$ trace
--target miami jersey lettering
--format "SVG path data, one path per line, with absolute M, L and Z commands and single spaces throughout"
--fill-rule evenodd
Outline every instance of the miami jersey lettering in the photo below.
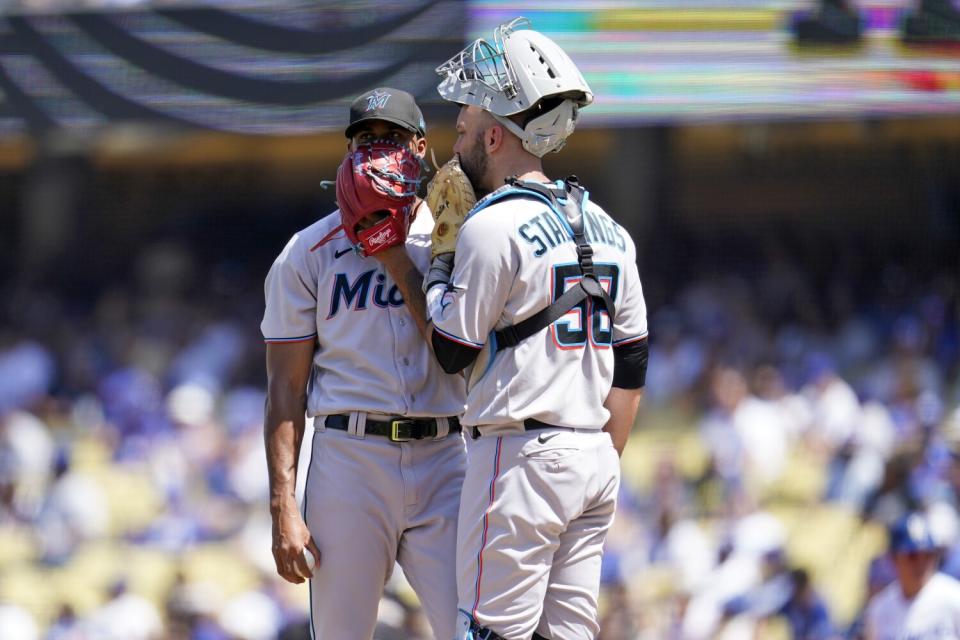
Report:
M 375 280 L 376 284 L 372 287 L 373 291 L 373 304 L 382 308 L 389 306 L 398 307 L 403 306 L 404 302 L 398 288 L 395 284 L 387 288 L 387 278 L 385 274 L 374 269 L 370 269 L 351 281 L 349 273 L 337 273 L 334 277 L 329 314 L 326 319 L 333 318 L 343 308 L 359 311 L 366 310 L 370 299 L 371 283 Z

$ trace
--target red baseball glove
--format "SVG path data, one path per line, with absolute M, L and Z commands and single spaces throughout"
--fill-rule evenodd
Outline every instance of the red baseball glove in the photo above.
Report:
M 389 247 L 405 242 L 420 180 L 421 162 L 407 147 L 385 140 L 378 140 L 371 143 L 361 145 L 346 155 L 337 172 L 336 195 L 343 227 L 348 237 L 362 255 L 373 255 Z M 371 224 L 365 227 L 359 223 L 368 219 Z

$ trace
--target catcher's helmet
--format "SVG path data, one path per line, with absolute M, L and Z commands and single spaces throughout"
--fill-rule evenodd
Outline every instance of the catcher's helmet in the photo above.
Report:
M 539 32 L 529 29 L 530 22 L 524 17 L 496 27 L 492 44 L 483 38 L 477 40 L 435 70 L 443 79 L 437 89 L 442 98 L 455 103 L 478 106 L 487 111 L 522 140 L 525 150 L 539 157 L 551 151 L 558 151 L 575 128 L 580 108 L 593 102 L 593 93 L 569 56 L 552 40 Z M 522 128 L 506 117 L 534 109 L 539 106 L 540 110 Z

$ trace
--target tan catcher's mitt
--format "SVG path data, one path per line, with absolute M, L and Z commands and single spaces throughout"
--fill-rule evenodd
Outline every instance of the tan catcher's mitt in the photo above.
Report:
M 472 185 L 460 166 L 459 159 L 456 156 L 441 167 L 428 185 L 426 200 L 435 220 L 435 224 L 432 235 L 432 257 L 455 251 L 458 232 L 467 214 L 474 206 L 476 199 Z

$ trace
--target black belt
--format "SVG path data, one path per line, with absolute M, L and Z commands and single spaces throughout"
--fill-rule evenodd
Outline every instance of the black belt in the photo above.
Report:
M 478 640 L 506 640 L 506 639 L 492 631 L 484 627 L 481 627 L 475 620 L 471 619 L 470 628 L 471 635 L 469 637 L 475 638 Z
M 524 420 L 524 430 L 529 431 L 534 430 L 549 429 L 572 430 L 568 427 L 559 426 L 550 424 L 532 418 Z
M 523 421 L 524 430 L 527 431 L 547 429 L 556 429 L 570 431 L 572 428 L 554 425 L 530 418 Z M 482 435 L 477 427 L 473 427 L 471 431 L 471 435 L 474 440 L 478 438 Z
M 368 416 L 365 427 L 365 434 L 387 437 L 394 442 L 401 442 L 431 438 L 436 438 L 438 431 L 437 418 L 401 418 L 377 420 Z M 328 415 L 324 422 L 325 427 L 344 431 L 348 431 L 350 416 L 341 414 Z M 448 417 L 449 433 L 455 433 L 461 431 L 461 426 L 457 417 Z
M 481 626 L 476 621 L 471 618 L 470 623 L 470 631 L 476 640 L 507 640 L 495 632 Z M 535 632 L 531 640 L 547 640 L 545 637 Z

